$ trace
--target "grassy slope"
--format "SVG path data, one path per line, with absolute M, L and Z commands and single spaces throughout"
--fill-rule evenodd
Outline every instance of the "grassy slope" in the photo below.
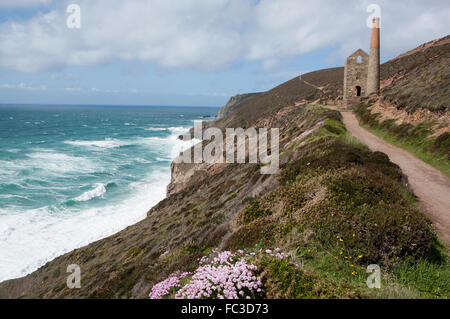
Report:
M 386 120 L 382 122 L 379 121 L 379 114 L 372 114 L 366 104 L 361 104 L 356 107 L 355 111 L 362 125 L 366 127 L 369 131 L 382 138 L 390 143 L 409 151 L 414 154 L 420 159 L 440 170 L 450 177 L 450 135 L 448 132 L 436 137 L 430 137 L 434 132 L 432 128 L 433 123 L 423 122 L 417 125 L 407 124 L 396 125 L 393 120 Z
M 306 130 L 317 127 L 313 134 L 282 149 L 280 175 L 260 175 L 258 165 L 230 165 L 225 170 L 165 199 L 153 209 L 145 220 L 115 235 L 59 257 L 26 278 L 0 284 L 0 297 L 70 297 L 113 298 L 126 297 L 145 298 L 153 285 L 175 270 L 192 270 L 197 266 L 198 258 L 209 253 L 213 248 L 254 250 L 279 247 L 292 256 L 290 261 L 259 259 L 258 264 L 264 279 L 266 297 L 302 298 L 313 297 L 449 297 L 450 271 L 427 219 L 418 211 L 412 196 L 402 183 L 402 175 L 397 166 L 391 163 L 385 155 L 371 152 L 348 136 L 338 112 L 312 107 L 292 108 L 273 124 L 281 128 L 281 144 L 284 145 Z M 370 263 L 378 263 L 383 269 L 383 289 L 374 291 L 367 288 L 365 268 Z M 73 263 L 80 264 L 82 271 L 82 289 L 70 290 L 66 287 L 66 266 Z M 325 124 L 320 127 L 315 125 L 321 122 Z
M 384 98 L 394 104 L 399 108 L 411 112 L 421 108 L 436 111 L 450 110 L 450 76 L 449 72 L 450 60 L 450 43 L 431 47 L 425 50 L 397 59 L 391 60 L 381 66 L 381 75 L 382 79 L 388 78 L 395 75 L 398 77 L 392 84 L 388 86 L 382 91 Z
M 214 126 L 223 128 L 230 127 L 241 127 L 245 128 L 250 126 L 261 118 L 266 118 L 283 108 L 289 105 L 293 105 L 297 102 L 306 100 L 313 101 L 319 99 L 332 99 L 337 97 L 342 91 L 343 68 L 333 68 L 313 72 L 302 75 L 302 79 L 312 83 L 318 86 L 325 86 L 324 92 L 304 83 L 296 77 L 266 92 L 260 94 L 245 103 L 226 118 L 213 122 Z

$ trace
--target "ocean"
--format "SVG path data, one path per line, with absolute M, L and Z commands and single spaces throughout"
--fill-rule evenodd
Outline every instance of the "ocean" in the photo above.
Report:
M 201 107 L 147 107 L 125 106 L 88 106 L 0 105 L 0 281 L 25 276 L 56 257 L 72 250 L 113 234 L 145 218 L 147 211 L 165 197 L 166 187 L 170 180 L 170 163 L 181 151 L 189 147 L 193 142 L 181 141 L 178 136 L 187 132 L 196 120 L 212 120 L 219 108 Z

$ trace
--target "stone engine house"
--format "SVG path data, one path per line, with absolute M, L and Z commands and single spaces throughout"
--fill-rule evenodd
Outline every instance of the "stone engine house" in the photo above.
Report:
M 368 65 L 369 59 L 369 55 L 361 49 L 359 49 L 348 57 L 345 63 L 344 74 L 344 100 L 347 105 L 359 100 L 359 97 L 366 96 L 367 92 Z
M 349 107 L 353 106 L 359 102 L 361 98 L 374 93 L 378 94 L 380 87 L 380 43 L 379 18 L 374 18 L 373 23 L 371 39 L 370 54 L 368 54 L 360 48 L 346 59 L 344 70 L 344 78 L 343 107 Z

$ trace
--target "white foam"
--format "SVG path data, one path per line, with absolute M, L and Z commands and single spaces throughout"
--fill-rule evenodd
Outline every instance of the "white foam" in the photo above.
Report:
M 175 127 L 169 127 L 168 130 L 172 132 L 174 134 L 180 134 L 178 135 L 186 133 L 187 129 L 187 128 L 182 126 L 179 126 Z
M 154 131 L 165 131 L 169 130 L 167 128 L 155 127 L 148 127 L 150 128 L 145 128 L 145 130 Z
M 98 208 L 93 208 L 77 211 L 67 209 L 58 211 L 54 208 L 44 207 L 39 209 L 23 211 L 15 211 L 0 209 L 0 276 L 0 282 L 6 280 L 24 276 L 34 271 L 49 261 L 63 254 L 118 232 L 129 226 L 138 222 L 145 218 L 147 211 L 165 197 L 166 186 L 170 180 L 170 169 L 167 167 L 162 170 L 151 173 L 139 186 L 134 188 L 135 192 L 131 197 L 123 201 Z
M 89 191 L 87 191 L 81 195 L 75 198 L 74 201 L 83 202 L 88 201 L 94 198 L 101 197 L 107 192 L 105 185 L 101 183 L 97 183 L 95 186 L 95 188 Z
M 166 186 L 170 181 L 170 168 L 167 164 L 167 167 L 153 171 L 144 179 L 130 185 L 131 194 L 128 198 L 118 202 L 109 202 L 102 206 L 83 209 L 61 206 L 63 208 L 47 207 L 30 210 L 23 210 L 11 208 L 0 210 L 0 282 L 10 279 L 22 277 L 36 270 L 51 260 L 68 252 L 114 234 L 144 219 L 149 209 L 165 198 Z M 20 165 L 36 164 L 49 169 L 64 171 L 71 169 L 91 169 L 93 164 L 89 159 L 76 157 L 64 154 L 41 150 L 30 154 L 28 160 Z M 187 127 L 175 127 L 170 129 L 173 134 L 165 138 L 138 138 L 131 142 L 151 146 L 161 157 L 170 161 L 182 151 L 198 141 L 182 141 L 178 139 L 178 133 L 182 134 L 187 132 Z M 114 147 L 118 145 L 123 145 L 124 141 L 109 139 L 101 141 L 66 141 L 66 143 L 86 147 Z M 86 201 L 100 196 L 104 196 L 106 191 L 104 184 L 97 184 L 93 189 L 79 196 L 75 200 Z
M 82 157 L 72 156 L 66 154 L 54 152 L 49 150 L 42 152 L 35 152 L 27 155 L 31 160 L 19 161 L 17 163 L 25 168 L 38 168 L 42 170 L 47 173 L 55 173 L 84 172 L 84 173 L 97 171 L 99 169 L 98 165 L 94 164 L 90 159 Z
M 136 158 L 135 160 L 140 163 L 145 164 L 151 163 L 151 161 L 144 159 L 140 158 Z
M 64 141 L 65 144 L 68 144 L 76 146 L 92 147 L 105 148 L 112 148 L 119 147 L 125 144 L 123 143 L 125 142 L 116 139 L 108 138 L 104 140 L 84 141 L 77 140 L 75 141 Z

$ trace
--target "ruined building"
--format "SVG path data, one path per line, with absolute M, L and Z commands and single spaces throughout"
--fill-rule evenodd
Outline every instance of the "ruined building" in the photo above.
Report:
M 344 75 L 343 107 L 350 107 L 358 103 L 361 97 L 367 96 L 373 93 L 379 93 L 380 85 L 380 37 L 379 18 L 374 18 L 372 30 L 370 50 L 370 54 L 368 54 L 361 49 L 359 49 L 349 56 L 345 62 Z

